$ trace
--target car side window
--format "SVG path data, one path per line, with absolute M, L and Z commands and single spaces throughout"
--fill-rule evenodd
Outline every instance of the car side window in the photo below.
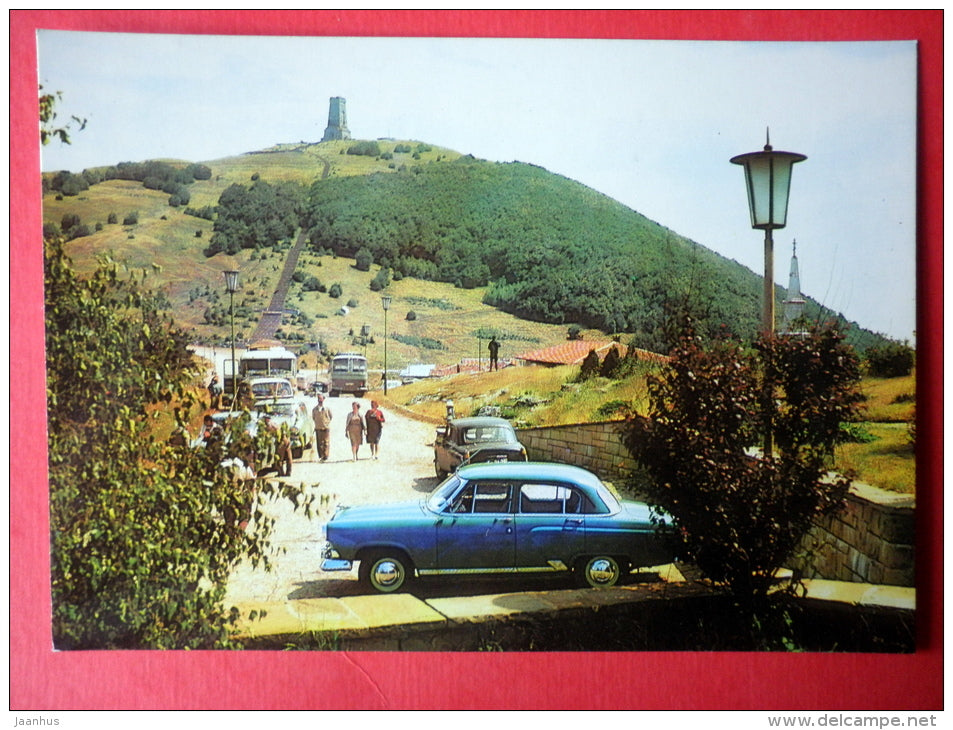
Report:
M 494 481 L 475 481 L 470 483 L 454 498 L 450 511 L 455 514 L 472 513 L 484 514 L 489 513 L 511 513 L 511 486 L 508 482 Z
M 522 485 L 520 489 L 520 511 L 525 514 L 568 514 L 593 513 L 597 511 L 589 498 L 582 491 L 575 487 L 567 485 L 542 483 L 528 483 Z

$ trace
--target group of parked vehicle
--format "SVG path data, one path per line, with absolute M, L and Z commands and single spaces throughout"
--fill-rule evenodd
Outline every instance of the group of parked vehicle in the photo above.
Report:
M 452 404 L 448 404 L 447 422 L 437 430 L 434 446 L 434 467 L 441 482 L 427 499 L 393 504 L 339 508 L 326 526 L 322 566 L 323 571 L 350 571 L 357 561 L 359 579 L 375 592 L 389 593 L 403 589 L 411 580 L 426 576 L 571 574 L 580 585 L 598 588 L 613 587 L 636 567 L 668 564 L 675 558 L 670 519 L 641 502 L 620 498 L 593 473 L 573 465 L 527 462 L 527 452 L 509 421 L 494 417 L 454 418 Z
M 594 587 L 613 587 L 635 567 L 667 564 L 675 558 L 670 519 L 641 502 L 623 499 L 590 471 L 563 464 L 530 462 L 512 424 L 502 418 L 486 416 L 456 418 L 449 402 L 446 421 L 436 431 L 434 443 L 434 470 L 441 482 L 427 498 L 404 503 L 339 508 L 323 529 L 326 540 L 321 565 L 323 571 L 350 571 L 356 561 L 359 578 L 372 590 L 385 593 L 401 590 L 411 581 L 426 576 L 572 574 L 580 585 Z M 239 362 L 237 392 L 252 425 L 263 422 L 287 435 L 286 454 L 276 454 L 279 473 L 290 474 L 292 462 L 313 446 L 314 426 L 305 404 L 296 398 L 295 357 L 281 348 L 251 348 Z M 342 353 L 331 360 L 328 383 L 317 381 L 307 385 L 307 393 L 328 392 L 332 397 L 349 392 L 360 398 L 369 388 L 366 358 L 356 353 Z M 235 411 L 225 411 L 215 416 L 225 422 L 236 415 Z

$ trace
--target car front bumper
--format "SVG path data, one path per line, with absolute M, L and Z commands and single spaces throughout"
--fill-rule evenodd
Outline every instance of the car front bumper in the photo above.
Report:
M 349 571 L 352 569 L 352 561 L 343 559 L 338 554 L 336 550 L 332 547 L 330 543 L 325 543 L 321 552 L 322 557 L 321 570 L 326 572 Z

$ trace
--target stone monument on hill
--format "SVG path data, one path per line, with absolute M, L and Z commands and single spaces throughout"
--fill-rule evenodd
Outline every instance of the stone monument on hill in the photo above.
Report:
M 321 142 L 333 140 L 345 140 L 351 138 L 349 129 L 347 128 L 346 105 L 346 99 L 342 97 L 330 97 L 328 124 Z

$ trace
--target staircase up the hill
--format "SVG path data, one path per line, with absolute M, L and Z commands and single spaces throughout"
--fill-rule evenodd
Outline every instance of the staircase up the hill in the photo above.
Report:
M 284 304 L 298 260 L 306 239 L 305 232 L 302 228 L 286 259 L 276 288 L 268 307 L 263 313 L 249 341 L 249 345 L 263 340 L 274 339 L 276 331 L 280 327 L 284 310 Z

